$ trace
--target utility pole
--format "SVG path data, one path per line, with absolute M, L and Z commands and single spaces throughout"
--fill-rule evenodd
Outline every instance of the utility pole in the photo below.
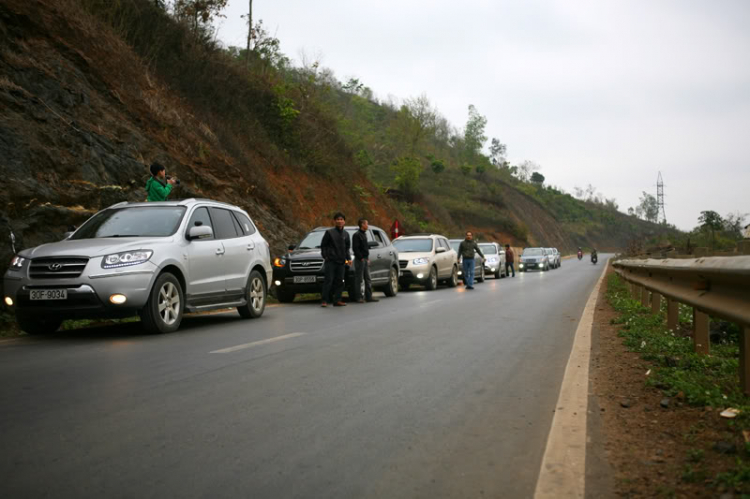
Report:
M 657 203 L 658 211 L 657 218 L 658 216 L 657 222 L 666 224 L 666 218 L 664 204 L 664 185 L 662 177 L 661 172 L 659 172 L 657 182 Z
M 246 60 L 246 64 L 249 68 L 250 60 L 250 55 L 253 27 L 252 8 L 253 0 L 249 0 L 249 10 L 247 15 L 248 21 L 248 33 L 247 37 Z

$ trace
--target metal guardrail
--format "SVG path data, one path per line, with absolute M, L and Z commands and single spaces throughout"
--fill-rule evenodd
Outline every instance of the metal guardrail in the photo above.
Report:
M 740 382 L 744 392 L 750 395 L 750 256 L 734 256 L 730 257 L 707 257 L 688 260 L 674 259 L 619 260 L 613 263 L 616 272 L 630 284 L 633 298 L 640 300 L 643 306 L 650 306 L 653 313 L 660 313 L 662 296 L 667 299 L 667 328 L 676 329 L 678 322 L 677 308 L 679 302 L 693 307 L 693 340 L 696 353 L 710 354 L 709 327 L 709 316 L 721 318 L 740 325 Z

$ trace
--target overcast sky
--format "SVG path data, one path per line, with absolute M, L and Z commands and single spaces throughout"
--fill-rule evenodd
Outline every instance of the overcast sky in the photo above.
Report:
M 750 0 L 432 0 L 254 0 L 254 16 L 281 40 L 282 51 L 297 63 L 303 53 L 332 69 L 340 81 L 356 76 L 381 99 L 414 97 L 424 93 L 456 127 L 464 127 L 469 103 L 488 118 L 487 134 L 508 145 L 509 162 L 535 161 L 548 182 L 571 192 L 590 183 L 608 198 L 616 198 L 622 212 L 636 205 L 643 190 L 656 195 L 657 172 L 663 172 L 667 220 L 685 230 L 695 226 L 701 210 L 750 213 L 750 10 Z M 245 46 L 246 28 L 240 16 L 247 12 L 247 0 L 230 0 L 225 19 L 220 22 L 219 38 L 228 45 Z

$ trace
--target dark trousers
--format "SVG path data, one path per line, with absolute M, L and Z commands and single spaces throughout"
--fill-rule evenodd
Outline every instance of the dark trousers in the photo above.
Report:
M 326 302 L 335 303 L 340 302 L 344 286 L 345 270 L 345 264 L 341 263 L 335 263 L 327 260 L 324 265 L 324 272 L 325 274 L 322 292 L 322 300 Z
M 358 301 L 364 299 L 368 301 L 372 300 L 372 285 L 370 271 L 370 266 L 368 260 L 359 260 L 355 260 L 355 272 L 354 291 L 357 296 L 353 298 Z M 364 279 L 365 289 L 365 297 L 359 296 L 360 291 L 363 279 Z
M 514 264 L 514 262 L 512 261 L 506 261 L 505 265 L 506 269 L 506 276 L 511 275 L 511 271 L 513 276 L 515 275 Z

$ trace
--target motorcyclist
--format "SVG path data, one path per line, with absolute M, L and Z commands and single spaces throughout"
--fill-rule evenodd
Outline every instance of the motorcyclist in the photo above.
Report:
M 578 250 L 577 255 L 579 260 L 581 260 L 583 256 L 582 248 L 580 247 L 578 247 Z
M 592 263 L 597 263 L 598 259 L 597 249 L 592 249 L 591 252 L 591 259 Z

